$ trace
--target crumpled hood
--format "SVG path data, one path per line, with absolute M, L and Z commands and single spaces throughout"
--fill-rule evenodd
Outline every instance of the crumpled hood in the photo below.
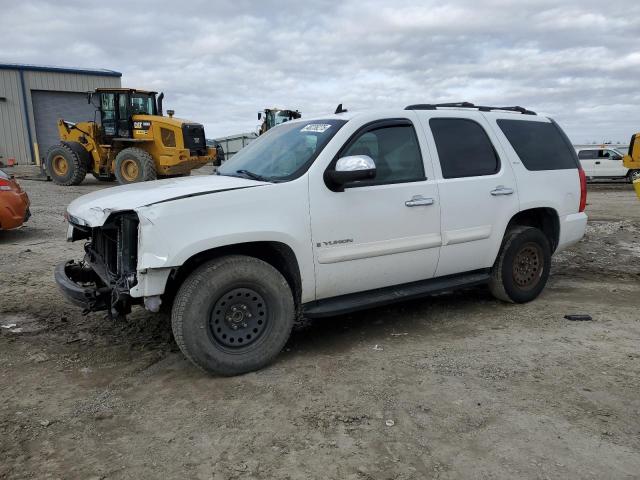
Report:
M 134 210 L 141 207 L 165 201 L 172 201 L 192 196 L 264 185 L 268 185 L 268 183 L 235 177 L 212 175 L 198 175 L 193 177 L 169 179 L 138 183 L 103 189 L 77 198 L 68 206 L 67 211 L 72 222 L 94 227 L 101 226 L 112 212 Z

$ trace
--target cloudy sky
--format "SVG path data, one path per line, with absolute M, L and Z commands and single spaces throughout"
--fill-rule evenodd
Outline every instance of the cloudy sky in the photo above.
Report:
M 205 123 L 208 138 L 252 130 L 257 124 L 257 110 L 272 106 L 298 108 L 306 118 L 331 112 L 340 101 L 352 111 L 380 107 L 402 107 L 411 103 L 462 101 L 493 105 L 521 105 L 556 118 L 575 143 L 598 141 L 625 141 L 640 128 L 640 0 L 545 0 L 377 1 L 250 1 L 246 0 L 122 2 L 0 0 L 0 61 L 114 69 L 123 73 L 123 85 L 166 92 L 165 107 L 176 109 L 176 115 Z

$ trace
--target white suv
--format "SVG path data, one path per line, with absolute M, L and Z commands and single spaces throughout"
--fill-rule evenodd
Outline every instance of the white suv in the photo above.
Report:
M 587 147 L 577 149 L 578 157 L 588 179 L 625 179 L 629 182 L 632 182 L 633 175 L 634 171 L 624 166 L 623 161 L 624 154 L 612 147 Z
M 547 282 L 552 254 L 582 239 L 587 221 L 585 177 L 571 144 L 556 122 L 519 107 L 505 108 L 478 107 L 467 104 L 414 105 L 398 110 L 340 114 L 288 122 L 267 132 L 219 168 L 217 175 L 155 181 L 110 188 L 80 197 L 68 207 L 69 240 L 85 240 L 85 258 L 80 264 L 70 260 L 56 267 L 56 280 L 69 299 L 87 310 L 106 310 L 112 314 L 127 314 L 134 303 L 153 311 L 170 307 L 174 337 L 187 358 L 207 372 L 230 375 L 257 369 L 272 361 L 286 343 L 296 316 L 323 317 L 472 285 L 487 284 L 495 297 L 508 302 L 527 302 L 537 297 Z

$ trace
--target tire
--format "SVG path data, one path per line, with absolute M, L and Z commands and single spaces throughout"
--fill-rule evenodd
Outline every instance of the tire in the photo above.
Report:
M 629 170 L 626 176 L 627 178 L 628 183 L 632 184 L 635 175 L 640 174 L 640 170 Z
M 549 276 L 551 260 L 551 251 L 549 241 L 542 231 L 534 227 L 518 226 L 509 229 L 506 233 L 497 259 L 492 268 L 489 286 L 492 295 L 502 301 L 514 303 L 524 303 L 534 300 L 544 288 Z
M 172 310 L 172 329 L 177 344 L 186 357 L 205 372 L 226 376 L 230 376 L 257 370 L 271 363 L 284 346 L 290 335 L 295 319 L 295 307 L 291 289 L 281 273 L 266 262 L 252 257 L 235 255 L 219 258 L 205 263 L 191 274 L 181 286 L 175 298 Z
M 146 151 L 136 147 L 129 147 L 121 151 L 116 155 L 115 162 L 115 177 L 120 184 L 126 184 L 153 180 L 157 179 L 157 175 L 154 161 L 151 155 Z
M 47 173 L 51 178 L 55 184 L 64 186 L 79 185 L 84 179 L 87 173 L 87 165 L 74 150 L 67 145 L 63 144 L 51 146 L 47 152 L 45 163 Z

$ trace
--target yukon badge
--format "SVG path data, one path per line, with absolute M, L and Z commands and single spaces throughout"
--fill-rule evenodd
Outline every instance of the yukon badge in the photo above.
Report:
M 318 248 L 322 247 L 326 247 L 343 244 L 352 243 L 353 243 L 353 239 L 343 239 L 339 240 L 336 240 L 320 242 L 317 242 L 317 246 Z

